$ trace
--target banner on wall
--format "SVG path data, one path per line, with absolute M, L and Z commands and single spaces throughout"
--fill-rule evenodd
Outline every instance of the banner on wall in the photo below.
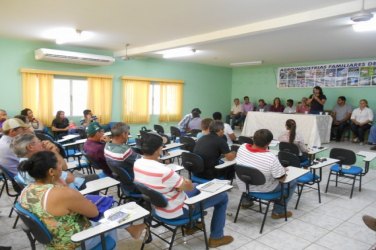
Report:
M 278 68 L 277 87 L 282 88 L 311 88 L 315 86 L 326 87 L 357 87 L 376 86 L 376 60 L 374 61 L 364 61 L 344 63 L 339 63 L 305 66 L 286 67 Z

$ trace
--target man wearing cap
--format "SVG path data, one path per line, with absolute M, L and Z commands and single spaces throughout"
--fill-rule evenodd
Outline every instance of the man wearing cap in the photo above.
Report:
M 100 124 L 96 122 L 93 122 L 89 124 L 89 125 L 86 129 L 86 131 L 88 138 L 83 147 L 84 151 L 90 159 L 94 161 L 98 164 L 105 174 L 109 176 L 112 176 L 112 172 L 108 166 L 106 162 L 106 160 L 104 154 L 105 143 L 109 141 L 109 138 L 104 135 L 104 130 L 100 125 Z
M 187 132 L 193 129 L 197 129 L 201 130 L 201 117 L 200 119 L 201 110 L 198 108 L 194 108 L 191 112 L 190 114 L 185 115 L 183 119 L 178 123 L 179 128 L 181 132 Z
M 14 137 L 20 134 L 30 131 L 29 128 L 30 126 L 26 124 L 21 120 L 17 118 L 10 118 L 3 123 L 3 135 L 0 139 L 0 165 L 7 169 L 15 176 L 18 172 L 19 159 L 10 148 L 11 143 Z

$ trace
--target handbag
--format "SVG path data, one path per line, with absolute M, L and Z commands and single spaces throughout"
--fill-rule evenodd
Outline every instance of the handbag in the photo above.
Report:
M 85 196 L 88 200 L 89 200 L 94 204 L 95 204 L 99 212 L 98 216 L 94 218 L 91 218 L 89 219 L 96 222 L 103 217 L 103 213 L 107 210 L 111 208 L 113 206 L 114 200 L 113 196 L 107 196 L 93 195 L 89 194 Z

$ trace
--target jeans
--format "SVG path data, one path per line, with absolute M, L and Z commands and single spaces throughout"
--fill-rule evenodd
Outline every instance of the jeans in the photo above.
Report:
M 85 249 L 91 249 L 95 247 L 97 245 L 101 243 L 101 239 L 100 235 L 99 235 L 85 241 Z M 115 229 L 110 231 L 106 233 L 105 232 L 105 237 L 108 236 L 112 238 L 116 243 L 117 241 L 117 230 Z M 99 224 L 98 222 L 94 222 L 90 221 L 93 227 Z M 81 247 L 77 247 L 76 250 L 81 250 Z M 122 228 L 126 228 L 124 227 L 119 227 Z
M 335 137 L 336 141 L 340 141 L 343 133 L 345 129 L 349 126 L 349 123 L 347 122 L 343 122 L 337 125 L 334 125 L 333 123 L 332 128 L 332 138 Z
M 351 129 L 352 131 L 359 140 L 359 142 L 364 142 L 364 140 L 365 134 L 368 129 L 370 129 L 371 125 L 369 124 L 365 124 L 361 126 L 357 125 L 353 123 L 351 125 Z
M 286 206 L 286 208 L 289 201 L 294 193 L 297 185 L 297 180 L 293 180 L 288 184 L 284 184 L 283 187 L 284 188 L 283 193 L 284 195 L 288 193 L 288 197 L 286 199 L 285 197 Z M 274 203 L 274 205 L 272 213 L 277 214 L 283 214 L 285 213 L 283 204 L 278 203 Z M 281 186 L 280 184 L 271 192 L 276 192 L 281 191 Z
M 368 138 L 368 142 L 372 144 L 376 144 L 376 125 L 373 125 L 370 129 L 369 137 Z
M 210 238 L 214 239 L 218 239 L 224 237 L 224 229 L 226 217 L 226 212 L 228 201 L 228 197 L 226 191 L 203 201 L 203 208 L 204 210 L 211 207 L 214 207 L 213 215 L 211 221 L 210 234 Z M 185 192 L 189 198 L 190 197 L 197 195 L 199 192 L 196 188 L 192 191 Z M 183 209 L 184 214 L 176 218 L 189 218 L 189 209 Z M 200 212 L 200 206 L 198 202 L 194 207 L 192 213 Z

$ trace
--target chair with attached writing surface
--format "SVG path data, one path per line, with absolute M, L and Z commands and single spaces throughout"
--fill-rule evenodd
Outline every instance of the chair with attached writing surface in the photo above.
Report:
M 173 142 L 177 142 L 178 137 L 180 140 L 181 134 L 180 129 L 174 126 L 170 126 L 170 129 L 171 139 Z
M 190 137 L 186 136 L 182 136 L 180 139 L 180 143 L 185 144 L 182 146 L 184 150 L 188 150 L 189 152 L 193 152 L 194 148 L 196 143 L 194 139 Z
M 196 137 L 198 133 L 202 132 L 202 130 L 198 129 L 193 129 L 189 131 L 189 136 Z
M 135 184 L 139 190 L 140 190 L 147 205 L 147 208 L 150 212 L 150 217 L 147 223 L 149 232 L 169 244 L 169 249 L 172 249 L 173 245 L 178 229 L 181 228 L 182 234 L 184 238 L 185 233 L 183 228 L 194 228 L 200 230 L 204 232 L 204 238 L 206 246 L 206 249 L 208 249 L 208 243 L 206 231 L 205 226 L 204 213 L 201 201 L 200 204 L 200 211 L 193 213 L 193 206 L 189 206 L 189 218 L 184 218 L 168 219 L 158 216 L 156 212 L 156 208 L 165 208 L 168 204 L 168 200 L 160 193 L 150 188 L 143 184 L 135 182 Z M 165 236 L 158 233 L 153 233 L 150 229 L 150 227 L 154 228 L 162 226 L 172 232 L 172 236 L 170 241 L 167 241 Z M 201 218 L 202 228 L 197 226 L 196 226 L 196 222 Z M 145 245 L 145 241 L 141 248 L 142 250 Z M 153 221 L 155 222 L 153 225 Z
M 253 144 L 253 139 L 251 137 L 243 136 L 239 136 L 238 139 L 238 143 L 241 144 L 247 143 L 248 144 Z
M 154 126 L 154 130 L 159 134 L 164 134 L 164 129 L 161 125 L 155 124 Z
M 363 168 L 353 165 L 356 161 L 356 154 L 352 151 L 347 149 L 337 148 L 332 148 L 330 152 L 330 157 L 341 161 L 337 164 L 333 165 L 330 169 L 326 188 L 325 193 L 327 193 L 329 184 L 330 181 L 335 182 L 335 186 L 338 186 L 338 183 L 350 184 L 346 182 L 342 182 L 338 180 L 339 177 L 351 179 L 353 180 L 351 186 L 350 200 L 352 197 L 355 185 L 355 182 L 358 178 L 359 182 L 359 192 L 361 192 L 361 187 L 362 177 L 367 172 L 363 172 Z M 335 175 L 335 180 L 331 180 L 331 175 Z
M 300 153 L 300 151 L 297 145 L 293 143 L 285 142 L 279 142 L 279 150 L 282 151 L 288 152 L 293 154 L 299 157 Z M 309 166 L 309 160 L 307 159 L 300 159 L 300 167 Z
M 53 240 L 53 236 L 45 225 L 37 216 L 21 206 L 20 203 L 17 202 L 14 206 L 15 211 L 21 219 L 24 224 L 22 227 L 28 238 L 30 242 L 32 250 L 36 250 L 36 241 L 44 245 L 49 244 Z M 110 236 L 104 237 L 104 242 L 106 249 L 111 250 L 116 247 L 116 243 Z M 103 249 L 101 242 L 91 249 L 95 250 L 99 250 Z
M 259 170 L 253 167 L 246 166 L 240 165 L 236 165 L 235 168 L 236 174 L 239 179 L 245 183 L 246 187 L 246 192 L 242 193 L 238 206 L 234 221 L 236 223 L 241 205 L 243 200 L 249 198 L 252 200 L 259 202 L 259 208 L 258 212 L 263 213 L 264 215 L 260 231 L 260 235 L 262 233 L 263 229 L 266 219 L 269 208 L 271 202 L 279 202 L 284 205 L 285 221 L 287 221 L 287 213 L 286 204 L 283 193 L 283 188 L 281 188 L 281 191 L 273 192 L 254 192 L 250 191 L 249 185 L 257 186 L 266 184 L 266 179 L 263 173 Z M 266 205 L 266 208 L 264 212 L 262 210 L 262 204 Z
M 297 209 L 299 204 L 303 189 L 305 185 L 311 186 L 317 183 L 317 186 L 319 203 L 321 203 L 320 183 L 321 179 L 320 176 L 316 175 L 315 171 L 317 170 L 315 169 L 312 170 L 297 179 L 298 184 L 297 186 L 298 198 L 295 207 L 295 209 Z M 299 157 L 291 153 L 283 151 L 279 151 L 278 156 L 278 158 L 282 166 L 287 167 L 287 166 L 291 166 L 300 168 L 300 161 Z M 320 170 L 321 172 L 321 167 Z M 309 187 L 312 188 L 314 187 Z
M 201 156 L 198 155 L 190 152 L 183 152 L 181 156 L 182 158 L 182 166 L 188 171 L 189 175 L 189 177 L 192 181 L 192 182 L 201 184 L 210 181 L 210 180 L 198 177 L 193 174 L 198 173 L 200 173 L 204 171 L 204 162 Z

